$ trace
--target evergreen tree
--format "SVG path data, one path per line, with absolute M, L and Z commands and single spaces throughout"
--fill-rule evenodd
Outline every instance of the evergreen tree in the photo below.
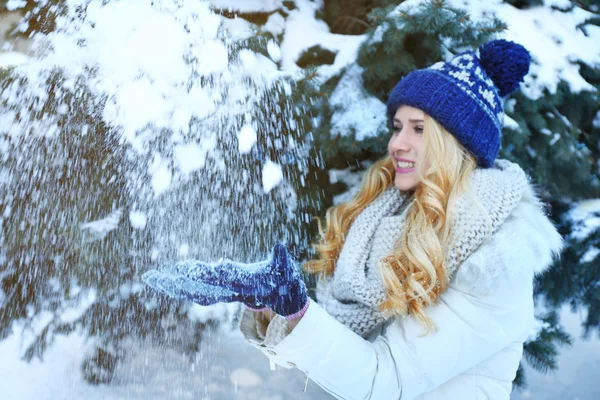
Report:
M 545 300 L 549 307 L 545 315 L 539 315 L 541 326 L 537 336 L 524 345 L 524 359 L 536 369 L 543 372 L 555 369 L 559 348 L 570 344 L 572 340 L 559 324 L 558 307 L 565 302 L 588 309 L 588 318 L 585 324 L 586 332 L 598 327 L 598 276 L 597 231 L 590 232 L 585 240 L 575 239 L 570 234 L 575 227 L 571 219 L 562 214 L 573 207 L 573 200 L 598 197 L 599 180 L 598 173 L 598 122 L 594 123 L 599 107 L 597 92 L 572 93 L 567 82 L 562 81 L 558 86 L 556 93 L 545 92 L 541 98 L 532 100 L 519 91 L 506 99 L 506 112 L 518 125 L 507 124 L 503 133 L 503 147 L 499 156 L 519 163 L 543 191 L 543 199 L 552 205 L 551 216 L 555 222 L 561 221 L 561 233 L 568 239 L 568 247 L 562 260 L 536 281 L 536 294 Z M 362 82 L 365 90 L 383 102 L 387 101 L 387 95 L 402 76 L 416 68 L 423 68 L 467 48 L 475 49 L 484 42 L 494 38 L 506 28 L 506 24 L 494 17 L 480 21 L 473 21 L 466 11 L 449 6 L 446 1 L 422 1 L 415 7 L 396 7 L 392 4 L 380 8 L 374 7 L 367 11 L 369 28 L 364 31 L 367 36 L 360 50 L 357 61 L 362 68 Z M 360 140 L 353 131 L 341 135 L 333 133 L 332 120 L 337 113 L 344 113 L 343 107 L 324 104 L 319 114 L 320 121 L 316 131 L 316 141 L 323 157 L 326 170 L 348 168 L 361 171 L 365 161 L 373 161 L 385 154 L 388 134 L 386 125 L 382 123 L 372 136 Z M 582 76 L 590 83 L 598 87 L 598 68 L 580 62 Z M 344 184 L 329 185 L 323 196 L 323 208 L 333 205 L 333 197 L 343 190 Z M 321 85 L 321 91 L 332 94 L 348 70 Z M 518 8 L 540 7 L 539 2 L 511 2 Z M 599 11 L 594 4 L 573 2 L 573 6 L 582 6 L 593 12 Z M 526 383 L 521 367 L 514 385 L 521 386 Z M 579 27 L 584 30 L 586 24 L 598 24 L 597 20 L 592 18 Z M 326 5 L 325 10 L 339 10 Z M 556 206 L 566 201 L 569 206 Z
M 7 301 L 0 311 L 1 335 L 8 335 L 10 322 L 47 310 L 54 310 L 75 297 L 69 291 L 74 276 L 78 285 L 98 289 L 98 301 L 79 319 L 66 324 L 57 321 L 42 333 L 27 355 L 40 354 L 54 333 L 68 332 L 80 325 L 107 343 L 94 355 L 97 364 L 111 365 L 120 353 L 111 349 L 130 334 L 166 336 L 175 325 L 189 323 L 180 317 L 187 306 L 141 295 L 128 296 L 122 288 L 135 281 L 140 272 L 132 266 L 149 266 L 158 260 L 149 258 L 148 248 L 161 249 L 161 257 L 175 258 L 174 243 L 190 239 L 192 256 L 208 256 L 192 245 L 207 238 L 194 227 L 206 222 L 218 209 L 224 226 L 232 226 L 233 231 L 214 235 L 213 239 L 232 257 L 254 259 L 265 252 L 273 240 L 288 236 L 300 259 L 312 256 L 309 244 L 316 241 L 318 231 L 312 217 L 321 215 L 348 186 L 341 180 L 331 184 L 329 172 L 346 168 L 358 174 L 386 152 L 389 130 L 385 115 L 375 116 L 367 136 L 357 124 L 340 128 L 339 119 L 352 113 L 352 103 L 335 101 L 350 85 L 363 105 L 370 104 L 373 110 L 383 110 L 388 94 L 402 76 L 500 36 L 508 25 L 494 16 L 476 21 L 467 10 L 451 6 L 445 0 L 425 0 L 410 7 L 398 0 L 326 0 L 317 15 L 335 34 L 364 37 L 355 63 L 322 80 L 319 72 L 336 61 L 336 52 L 318 45 L 306 49 L 295 62 L 305 73 L 272 88 L 262 97 L 262 107 L 252 116 L 259 139 L 250 156 L 234 155 L 226 169 L 232 181 L 260 182 L 262 166 L 267 159 L 279 163 L 288 182 L 262 198 L 259 188 L 241 196 L 237 189 L 217 180 L 221 187 L 211 191 L 198 190 L 206 181 L 214 182 L 216 162 L 208 160 L 206 169 L 174 178 L 176 189 L 149 204 L 128 195 L 139 188 L 129 186 L 135 180 L 123 173 L 131 162 L 115 144 L 118 134 L 99 123 L 99 109 L 90 108 L 91 98 L 74 105 L 62 123 L 72 127 L 53 138 L 24 144 L 4 135 L 8 148 L 7 166 L 36 184 L 0 181 L 13 196 L 0 201 L 0 216 L 10 207 L 10 217 L 3 219 L 3 243 L 8 244 L 0 278 Z M 504 104 L 509 123 L 505 126 L 500 157 L 519 163 L 542 190 L 543 200 L 550 204 L 548 212 L 567 242 L 561 259 L 535 281 L 536 301 L 543 301 L 547 312 L 539 316 L 540 332 L 524 345 L 524 361 L 543 373 L 555 369 L 560 346 L 568 346 L 572 339 L 561 327 L 558 312 L 563 303 L 588 312 L 584 327 L 586 334 L 600 333 L 600 277 L 600 229 L 589 221 L 600 219 L 600 210 L 591 199 L 600 198 L 600 103 L 597 90 L 574 92 L 564 79 L 553 93 L 546 89 L 539 98 L 531 99 L 522 92 L 511 94 Z M 241 18 L 253 24 L 254 33 L 235 50 L 246 48 L 270 58 L 269 46 L 282 44 L 285 28 L 277 34 L 263 28 L 274 19 L 286 20 L 300 4 L 286 0 L 278 10 L 242 13 L 230 10 L 214 10 L 226 18 Z M 159 235 L 133 228 L 124 216 L 137 209 L 149 209 L 148 225 L 179 213 L 196 212 L 184 225 L 166 223 Z M 49 7 L 63 2 L 55 0 L 43 4 L 29 0 L 25 10 L 35 11 L 25 34 L 54 29 Z M 583 32 L 600 24 L 600 2 L 589 0 L 573 1 L 564 9 L 552 5 L 556 12 L 570 13 L 575 6 L 595 14 L 576 28 Z M 120 212 L 122 223 L 103 237 L 90 237 L 90 233 L 79 228 L 81 222 L 98 220 Z M 600 90 L 600 69 L 577 60 L 582 78 Z M 159 136 L 151 145 L 164 160 L 173 156 L 174 146 Z M 289 210 L 274 201 L 289 193 L 303 224 L 289 215 Z M 544 6 L 542 1 L 507 0 L 514 8 L 527 9 Z M 25 144 L 39 156 L 27 164 L 15 157 Z M 248 122 L 239 115 L 231 118 L 231 132 L 237 131 Z M 63 154 L 64 165 L 51 164 L 49 151 Z M 51 202 L 38 200 L 41 194 L 59 193 Z M 520 366 L 515 385 L 525 385 L 525 377 Z M 150 321 L 125 326 L 119 322 L 135 315 L 130 321 Z M 149 166 L 153 160 L 148 154 L 137 161 Z M 12 82 L 10 77 L 2 77 L 3 89 Z M 85 136 L 75 127 L 89 125 Z M 299 146 L 295 151 L 288 146 L 290 138 Z M 61 83 L 59 73 L 48 85 Z M 49 150 L 36 153 L 42 143 Z M 270 222 L 261 218 L 266 214 L 274 216 Z M 76 169 L 75 180 L 65 179 Z M 205 208 L 210 198 L 215 209 Z M 300 225 L 291 232 L 285 230 L 294 224 Z M 137 177 L 147 183 L 149 176 Z M 99 154 L 96 149 L 112 149 Z
M 295 192 L 306 187 L 305 176 L 310 166 L 309 147 L 303 126 L 310 120 L 310 114 L 298 102 L 291 108 L 286 98 L 301 92 L 298 87 L 311 84 L 309 79 L 282 81 L 268 88 L 247 78 L 248 95 L 237 102 L 238 109 L 222 108 L 223 118 L 205 119 L 194 118 L 181 142 L 202 147 L 208 139 L 203 132 L 215 132 L 216 152 L 227 157 L 208 157 L 203 167 L 187 173 L 177 168 L 175 161 L 178 144 L 172 140 L 174 132 L 168 128 L 156 132 L 143 151 L 135 151 L 123 139 L 121 129 L 105 122 L 104 113 L 108 99 L 91 90 L 86 83 L 91 76 L 80 76 L 74 85 L 57 70 L 51 72 L 44 86 L 36 89 L 46 94 L 34 99 L 20 95 L 35 83 L 9 71 L 3 71 L 0 83 L 3 95 L 0 105 L 4 116 L 16 120 L 10 132 L 2 132 L 2 170 L 0 205 L 2 230 L 0 234 L 0 341 L 11 333 L 14 321 L 31 324 L 44 315 L 51 315 L 25 352 L 25 358 L 41 357 L 56 335 L 80 330 L 96 340 L 98 347 L 83 367 L 84 376 L 93 383 L 109 382 L 117 362 L 125 352 L 123 345 L 128 338 L 149 336 L 191 351 L 197 348 L 202 331 L 215 324 L 187 320 L 186 312 L 191 304 L 178 303 L 143 290 L 140 278 L 142 272 L 162 261 L 179 258 L 182 244 L 187 250 L 183 256 L 207 259 L 223 256 L 251 260 L 264 257 L 276 240 L 286 239 L 300 246 L 303 226 L 292 208 L 307 209 L 312 205 L 303 198 L 297 199 Z M 241 51 L 267 55 L 268 37 L 257 29 L 244 41 L 231 44 L 231 63 L 239 63 Z M 153 191 L 151 169 L 156 158 L 166 160 L 172 173 L 171 190 L 156 195 Z M 26 6 L 27 21 L 47 23 L 46 13 L 61 12 L 64 2 L 45 3 L 42 7 L 33 1 Z M 268 161 L 280 165 L 284 176 L 283 183 L 264 194 L 262 182 L 263 168 Z M 252 126 L 258 139 L 250 154 L 240 154 L 235 137 L 244 126 Z M 63 311 L 84 302 L 90 291 L 94 293 L 93 303 L 76 318 L 63 319 Z M 210 88 L 213 83 L 204 76 L 191 76 L 189 85 Z M 129 216 L 142 211 L 146 229 Z M 175 328 L 187 326 L 187 334 L 174 335 Z M 39 127 L 47 127 L 54 132 L 39 132 Z M 49 24 L 44 27 L 50 33 L 55 25 Z M 230 96 L 226 88 L 222 95 L 225 100 Z

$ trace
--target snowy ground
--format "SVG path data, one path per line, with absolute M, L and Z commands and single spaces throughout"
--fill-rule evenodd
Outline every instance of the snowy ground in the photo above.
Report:
M 128 357 L 119 364 L 115 373 L 116 378 L 111 385 L 91 385 L 82 380 L 79 367 L 86 347 L 84 340 L 78 335 L 58 338 L 54 346 L 46 353 L 43 364 L 35 359 L 30 365 L 19 360 L 20 338 L 15 335 L 0 343 L 0 400 L 65 400 L 76 399 L 97 400 L 186 399 L 237 400 L 330 399 L 329 395 L 322 391 L 313 382 L 308 383 L 307 391 L 303 392 L 305 377 L 300 371 L 278 368 L 274 371 L 270 370 L 268 359 L 258 351 L 247 344 L 239 332 L 208 336 L 195 359 L 182 355 L 179 351 L 157 347 L 148 342 L 135 343 L 130 349 Z
M 307 392 L 303 393 L 304 377 L 298 370 L 270 370 L 268 362 L 260 353 L 246 344 L 239 333 L 209 338 L 203 343 L 201 352 L 192 360 L 175 351 L 155 346 L 147 342 L 133 343 L 126 359 L 119 364 L 114 382 L 110 385 L 92 386 L 81 379 L 80 366 L 86 346 L 84 339 L 76 334 L 59 338 L 46 353 L 43 363 L 35 359 L 30 365 L 20 360 L 22 348 L 19 335 L 14 335 L 0 343 L 0 400 L 137 399 L 330 399 L 310 381 Z M 539 87 L 554 82 L 560 77 L 572 83 L 572 90 L 583 87 L 576 64 L 564 65 L 573 58 L 597 62 L 597 53 L 592 52 L 594 36 L 587 38 L 575 26 L 588 15 L 577 10 L 569 15 L 541 8 L 519 11 L 500 1 L 496 1 L 498 15 L 510 21 L 509 38 L 529 43 L 537 58 L 543 61 L 537 68 L 544 68 L 539 75 Z M 559 371 L 554 375 L 542 375 L 530 370 L 527 375 L 529 386 L 526 391 L 514 393 L 512 400 L 538 399 L 583 400 L 600 399 L 600 383 L 597 378 L 600 367 L 600 341 L 596 338 L 589 341 L 576 340 L 572 348 L 564 350 L 559 360 Z M 295 59 L 305 49 L 315 44 L 338 51 L 335 64 L 321 67 L 320 72 L 326 76 L 332 75 L 354 59 L 360 39 L 331 34 L 325 25 L 314 18 L 314 2 L 302 1 L 287 21 L 279 21 L 287 32 L 281 45 L 282 68 L 296 68 Z M 260 6 L 272 9 L 279 7 L 279 0 L 214 0 L 213 3 L 236 4 L 248 11 Z M 579 317 L 565 309 L 562 322 L 576 339 L 579 335 Z M 0 16 L 0 32 L 5 33 L 20 17 L 15 13 Z M 464 0 L 473 13 L 487 11 L 488 3 Z M 249 132 L 240 141 L 242 153 L 252 146 L 255 133 Z M 280 178 L 278 173 L 268 172 L 264 191 L 269 191 Z M 11 50 L 26 52 L 29 45 L 27 41 L 17 38 Z M 132 218 L 140 228 L 145 223 L 145 218 Z M 108 20 L 108 32 L 114 31 L 114 20 Z M 560 49 L 552 43 L 546 44 L 550 40 L 564 43 Z M 119 70 L 125 70 L 126 63 L 118 59 Z M 153 187 L 158 192 L 166 186 L 157 184 Z M 4 35 L 0 35 L 0 48 L 4 46 Z M 111 34 L 102 37 L 107 45 Z M 271 22 L 278 29 L 278 22 L 275 17 Z M 375 113 L 383 106 L 369 108 Z M 174 68 L 165 68 L 168 77 Z M 349 91 L 339 98 L 347 100 Z M 598 28 L 588 27 L 593 34 Z M 131 97 L 139 106 L 139 98 Z M 166 32 L 157 30 L 162 38 Z M 156 60 L 160 66 L 165 58 Z M 147 43 L 156 44 L 140 36 Z M 562 68 L 567 72 L 555 72 Z M 152 107 L 137 107 L 146 110 Z
M 212 335 L 206 339 L 196 359 L 190 359 L 173 350 L 157 347 L 147 342 L 141 342 L 133 345 L 127 358 L 120 363 L 116 372 L 117 377 L 111 385 L 92 386 L 82 381 L 79 369 L 85 346 L 84 340 L 76 335 L 58 338 L 54 346 L 47 351 L 43 364 L 36 360 L 29 365 L 19 360 L 20 337 L 14 335 L 0 343 L 0 400 L 59 400 L 82 399 L 90 400 L 185 399 L 238 400 L 328 399 L 332 398 L 309 380 L 307 392 L 303 393 L 304 381 L 303 374 L 296 370 L 278 369 L 271 372 L 267 359 L 255 349 L 247 345 L 239 332 L 223 335 Z M 512 400 L 540 399 L 547 400 L 596 400 L 600 398 L 600 384 L 597 379 L 597 373 L 600 369 L 600 340 L 596 339 L 586 341 L 577 340 L 572 348 L 563 352 L 559 361 L 560 371 L 554 375 L 542 375 L 528 370 L 529 388 L 523 392 L 513 393 Z M 577 338 L 579 334 L 580 316 L 563 309 L 562 320 L 567 330 Z

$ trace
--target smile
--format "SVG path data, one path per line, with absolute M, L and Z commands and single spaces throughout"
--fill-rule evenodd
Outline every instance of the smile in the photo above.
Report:
M 396 167 L 395 170 L 398 173 L 407 173 L 411 172 L 415 170 L 414 167 L 408 168 L 404 168 Z

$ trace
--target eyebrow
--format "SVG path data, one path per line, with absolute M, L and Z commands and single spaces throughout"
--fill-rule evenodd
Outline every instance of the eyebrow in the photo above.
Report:
M 414 123 L 420 122 L 424 122 L 423 120 L 419 119 L 409 119 L 409 122 Z M 393 122 L 401 123 L 400 119 L 394 118 Z

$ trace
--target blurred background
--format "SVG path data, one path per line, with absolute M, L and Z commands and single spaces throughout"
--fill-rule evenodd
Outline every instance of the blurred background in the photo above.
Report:
M 519 163 L 539 187 L 549 215 L 568 244 L 559 261 L 536 279 L 536 327 L 526 344 L 512 399 L 600 399 L 600 313 L 600 1 L 350 0 L 4 0 L 0 4 L 0 399 L 194 399 L 330 399 L 310 381 L 304 393 L 304 377 L 297 370 L 271 370 L 267 359 L 245 344 L 237 328 L 240 308 L 235 305 L 205 307 L 172 301 L 145 290 L 139 275 L 165 261 L 182 258 L 257 260 L 265 257 L 276 239 L 286 240 L 299 261 L 310 259 L 318 232 L 315 217 L 322 217 L 327 208 L 352 197 L 367 166 L 385 154 L 389 133 L 385 112 L 387 95 L 402 76 L 495 38 L 505 38 L 525 45 L 534 60 L 521 90 L 506 99 L 501 157 Z

